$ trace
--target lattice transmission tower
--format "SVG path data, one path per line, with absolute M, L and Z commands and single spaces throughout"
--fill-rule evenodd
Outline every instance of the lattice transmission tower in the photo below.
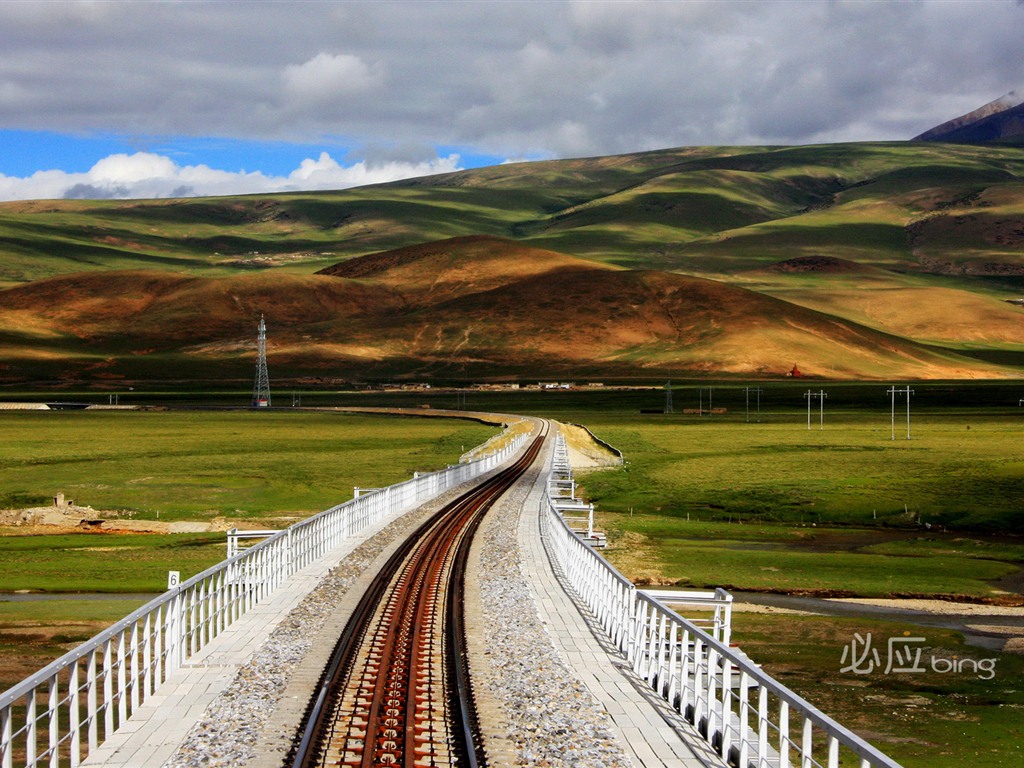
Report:
M 271 398 L 266 355 L 266 327 L 262 314 L 258 328 L 258 358 L 252 405 L 256 407 L 269 407 L 271 403 Z
M 668 381 L 665 386 L 665 398 L 664 413 L 669 414 L 674 412 L 672 394 L 671 381 Z

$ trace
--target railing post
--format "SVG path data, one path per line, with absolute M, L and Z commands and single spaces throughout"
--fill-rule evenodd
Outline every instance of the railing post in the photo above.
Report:
M 69 763 L 71 768 L 77 768 L 80 762 L 81 754 L 81 727 L 80 704 L 79 675 L 80 660 L 75 660 L 69 670 L 68 693 L 69 723 L 70 744 Z
M 293 548 L 295 544 L 293 537 L 294 533 L 293 529 L 290 525 L 287 530 L 287 539 L 285 557 L 286 563 L 284 571 L 285 576 L 289 576 L 297 570 L 296 564 L 297 558 Z
M 98 683 L 97 676 L 97 651 L 93 650 L 89 655 L 86 673 L 86 709 L 88 722 L 87 733 L 87 748 L 90 753 L 98 747 L 98 725 L 97 692 Z
M 768 745 L 769 741 L 768 734 L 770 725 L 768 707 L 768 692 L 766 687 L 762 685 L 758 691 L 758 764 L 759 768 L 767 765 L 767 761 Z
M 739 752 L 739 765 L 746 767 L 749 763 L 749 716 L 750 706 L 749 702 L 750 692 L 750 679 L 747 671 L 741 671 L 739 686 L 739 721 L 738 726 Z
M 678 694 L 678 682 L 680 648 L 678 635 L 679 631 L 679 627 L 677 623 L 673 621 L 671 625 L 668 653 L 668 671 L 666 684 L 664 688 L 664 695 L 670 706 L 674 709 L 678 709 L 676 705 L 676 698 Z
M 813 724 L 809 717 L 804 713 L 802 728 L 801 751 L 801 764 L 802 768 L 814 768 L 813 753 Z
M 833 735 L 829 733 L 827 747 L 827 768 L 839 768 L 839 740 Z
M 713 741 L 715 733 L 719 731 L 721 714 L 718 705 L 718 682 L 716 673 L 719 657 L 715 648 L 706 644 L 705 649 L 707 657 L 706 696 L 706 701 L 708 721 L 708 740 Z
M 693 655 L 693 693 L 694 697 L 693 706 L 694 713 L 693 725 L 699 729 L 701 719 L 704 715 L 705 710 L 706 692 L 704 682 L 705 669 L 703 643 L 699 635 L 694 632 L 692 641 Z
M 34 689 L 26 695 L 26 766 L 35 766 L 37 759 L 37 736 L 36 691 Z
M 59 739 L 59 676 L 55 674 L 49 680 L 47 713 L 48 725 L 48 755 L 50 768 L 59 768 L 59 753 L 58 749 Z
M 729 659 L 720 655 L 719 660 L 722 670 L 721 697 L 721 715 L 722 745 L 720 755 L 727 761 L 732 744 L 732 675 L 732 666 Z
M 689 629 L 684 629 L 682 634 L 680 651 L 681 657 L 680 661 L 679 688 L 680 701 L 678 709 L 685 717 L 687 707 L 691 704 L 695 705 L 693 681 L 694 672 L 691 666 L 691 660 L 695 651 L 695 639 L 692 641 Z
M 11 706 L 0 708 L 0 768 L 13 768 L 12 719 Z
M 152 613 L 148 613 L 145 618 L 143 629 L 143 681 L 142 692 L 144 700 L 149 698 L 155 687 L 153 681 L 153 638 Z
M 129 686 L 131 694 L 131 711 L 135 711 L 139 707 L 140 701 L 140 669 L 139 646 L 139 634 L 138 621 L 132 623 L 132 629 L 130 645 L 130 681 Z
M 791 764 L 789 759 L 790 749 L 789 726 L 789 703 L 785 699 L 780 702 L 779 725 L 779 738 L 780 768 L 790 768 Z
M 114 726 L 113 665 L 113 638 L 109 638 L 104 646 L 103 671 L 103 699 L 102 706 L 104 714 L 104 741 L 114 733 Z
M 117 660 L 116 662 L 117 672 L 118 729 L 122 726 L 127 718 L 127 679 L 126 658 L 125 635 L 123 630 L 118 634 L 117 651 Z

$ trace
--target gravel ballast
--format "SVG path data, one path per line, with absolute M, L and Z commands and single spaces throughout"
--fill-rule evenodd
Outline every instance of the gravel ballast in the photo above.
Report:
M 537 766 L 593 766 L 612 767 L 633 765 L 614 735 L 610 718 L 597 700 L 574 675 L 555 648 L 539 616 L 519 557 L 518 528 L 521 514 L 538 514 L 524 505 L 541 472 L 534 467 L 493 509 L 478 532 L 477 575 L 479 602 L 467 601 L 467 622 L 478 609 L 480 616 L 477 647 L 483 651 L 473 658 L 474 689 L 482 717 L 490 765 Z
M 476 593 L 468 599 L 467 621 L 479 652 L 471 663 L 488 747 L 490 765 L 535 766 L 632 765 L 613 735 L 608 715 L 562 662 L 539 618 L 519 559 L 516 532 L 521 508 L 540 472 L 533 468 L 490 512 L 479 532 L 474 557 L 480 564 L 468 587 Z M 293 678 L 328 620 L 337 621 L 338 606 L 372 566 L 403 536 L 464 488 L 459 488 L 392 523 L 346 556 L 286 618 L 241 668 L 227 689 L 214 701 L 167 764 L 171 768 L 280 765 L 281 755 L 259 754 L 260 745 L 286 742 L 292 734 L 283 733 L 274 716 L 287 690 L 291 699 L 296 686 Z

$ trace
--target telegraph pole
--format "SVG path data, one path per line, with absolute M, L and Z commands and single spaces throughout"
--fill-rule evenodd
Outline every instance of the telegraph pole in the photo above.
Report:
M 894 386 L 887 391 L 891 396 L 891 440 L 895 440 L 895 398 L 896 394 L 906 394 L 906 440 L 911 439 L 910 415 L 910 396 L 915 392 L 908 386 L 899 390 Z
M 762 391 L 759 387 L 745 387 L 746 403 L 746 422 L 750 423 L 749 414 L 749 397 L 751 392 L 756 393 L 756 419 L 759 424 L 760 404 L 760 395 Z
M 699 387 L 699 415 L 703 415 L 703 393 L 704 389 L 703 387 Z M 708 414 L 711 416 L 713 387 L 709 386 L 708 389 Z
M 827 397 L 827 393 L 822 390 L 818 392 L 814 392 L 809 389 L 804 395 L 807 400 L 808 406 L 807 429 L 811 430 L 811 403 L 814 398 L 818 398 L 820 402 L 820 424 L 819 428 L 823 430 L 823 409 L 824 401 Z

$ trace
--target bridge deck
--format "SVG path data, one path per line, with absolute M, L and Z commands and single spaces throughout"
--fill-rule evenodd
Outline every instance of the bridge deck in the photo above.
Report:
M 543 547 L 536 511 L 546 490 L 542 472 L 524 504 L 518 535 L 540 617 L 559 651 L 582 682 L 608 712 L 622 746 L 638 768 L 726 768 L 724 764 L 694 729 L 637 681 L 626 663 L 592 630 L 553 572 Z M 194 726 L 203 720 L 208 707 L 231 684 L 240 669 L 294 607 L 298 605 L 338 561 L 390 521 L 365 531 L 294 576 L 265 602 L 256 606 L 180 669 L 134 713 L 127 723 L 82 764 L 112 768 L 149 768 L 163 765 L 173 756 Z M 253 765 L 280 765 L 280 754 L 259 754 Z M 279 717 L 291 717 L 289 712 L 281 711 Z
M 175 672 L 129 719 L 125 724 L 83 762 L 82 766 L 104 766 L 108 768 L 150 768 L 165 764 L 178 749 L 193 726 L 202 720 L 207 709 L 234 679 L 240 668 L 265 641 L 277 626 L 342 558 L 376 533 L 394 518 L 389 518 L 379 525 L 370 527 L 294 575 L 265 601 L 251 609 Z
M 638 768 L 727 768 L 725 764 L 691 725 L 659 699 L 633 673 L 629 666 L 600 634 L 592 630 L 587 619 L 588 610 L 574 601 L 564 590 L 545 553 L 537 512 L 546 491 L 543 474 L 524 503 L 519 529 L 520 544 L 539 612 L 553 641 L 578 677 L 608 712 L 623 746 Z

